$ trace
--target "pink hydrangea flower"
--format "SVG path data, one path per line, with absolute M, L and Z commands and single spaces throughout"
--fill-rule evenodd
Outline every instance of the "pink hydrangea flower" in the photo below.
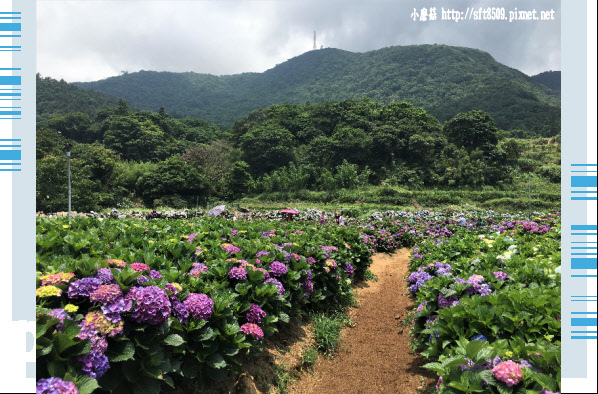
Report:
M 255 339 L 259 340 L 263 338 L 264 334 L 262 330 L 257 324 L 251 323 L 245 323 L 247 324 L 243 324 L 240 328 L 240 331 L 246 334 L 247 335 L 252 335 Z
M 135 262 L 135 263 L 130 264 L 130 267 L 134 270 L 138 272 L 141 272 L 145 270 L 150 270 L 150 268 L 147 264 Z
M 520 365 L 516 363 L 511 360 L 507 360 L 499 364 L 492 369 L 492 371 L 497 379 L 505 383 L 510 387 L 514 386 L 522 382 L 523 378 L 522 375 L 522 371 Z

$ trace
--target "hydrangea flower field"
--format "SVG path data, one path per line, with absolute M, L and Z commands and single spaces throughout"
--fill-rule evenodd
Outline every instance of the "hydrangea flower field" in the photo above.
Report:
M 313 221 L 228 221 L 224 219 L 125 220 L 73 219 L 70 225 L 63 219 L 37 219 L 37 393 L 81 393 L 121 391 L 151 393 L 188 384 L 195 380 L 223 379 L 293 317 L 313 311 L 325 311 L 350 302 L 353 283 L 364 278 L 374 252 L 390 252 L 405 247 L 414 248 L 405 288 L 414 298 L 412 347 L 431 361 L 425 367 L 437 372 L 439 392 L 557 392 L 560 379 L 560 275 L 554 271 L 560 264 L 560 216 L 554 215 L 527 221 L 495 217 L 493 223 L 479 228 L 458 225 L 450 218 L 425 212 L 409 216 L 396 216 L 374 221 L 351 221 L 347 226 L 321 225 Z

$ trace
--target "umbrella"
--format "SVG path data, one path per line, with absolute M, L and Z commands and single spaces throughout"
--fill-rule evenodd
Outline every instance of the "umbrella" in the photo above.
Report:
M 225 209 L 225 205 L 220 205 L 215 207 L 208 212 L 208 216 L 211 217 L 216 217 L 222 213 Z
M 290 209 L 284 209 L 279 212 L 285 214 L 291 214 L 298 215 L 299 213 L 298 211 Z

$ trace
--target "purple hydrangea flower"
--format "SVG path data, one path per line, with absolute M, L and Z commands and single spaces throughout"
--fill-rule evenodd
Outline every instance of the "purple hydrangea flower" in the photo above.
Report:
M 103 283 L 104 284 L 111 284 L 115 283 L 115 279 L 110 269 L 108 268 L 99 268 L 96 274 L 96 278 L 100 279 Z
M 270 267 L 270 273 L 274 276 L 280 277 L 282 275 L 288 272 L 288 269 L 285 264 L 282 263 L 277 261 L 275 261 L 270 264 L 269 269 Z
M 67 294 L 69 298 L 82 298 L 87 297 L 99 287 L 103 283 L 102 280 L 94 277 L 87 277 L 73 282 L 70 284 L 68 289 Z
M 261 309 L 258 304 L 252 304 L 245 316 L 248 322 L 253 323 L 261 323 L 262 319 L 266 317 L 266 312 Z
M 255 339 L 259 340 L 263 338 L 264 334 L 262 330 L 258 325 L 251 323 L 247 323 L 245 324 L 244 324 L 240 327 L 240 331 L 246 334 L 247 335 L 252 335 Z
M 101 377 L 110 367 L 108 358 L 103 354 L 95 353 L 91 352 L 91 353 L 83 355 L 78 357 L 78 361 L 82 364 L 81 368 L 84 374 L 95 379 Z
M 427 301 L 422 301 L 424 302 L 420 303 L 417 309 L 417 312 L 421 312 L 423 310 L 424 306 L 428 305 L 427 304 Z
M 161 273 L 155 270 L 150 270 L 150 271 L 149 275 L 151 279 L 157 279 L 162 278 L 162 277 Z
M 241 251 L 241 249 L 231 244 L 225 243 L 224 243 L 220 245 L 225 251 L 231 254 L 234 254 Z
M 484 280 L 483 276 L 479 275 L 473 275 L 465 282 L 467 283 L 480 284 L 484 282 Z
M 91 345 L 91 349 L 90 352 L 98 354 L 102 354 L 106 352 L 108 346 L 108 342 L 104 336 L 97 335 L 90 338 Z
M 269 254 L 269 252 L 262 250 L 263 251 L 260 251 L 256 254 L 256 258 L 259 258 L 261 256 L 268 256 Z
M 313 284 L 314 283 L 310 280 L 307 280 L 303 282 L 302 285 L 307 293 L 312 293 L 314 289 Z
M 410 286 L 410 290 L 413 294 L 420 288 L 418 287 L 424 286 L 425 282 L 433 278 L 429 273 L 423 270 L 423 266 L 420 266 L 418 271 L 411 273 L 407 280 L 409 283 L 413 283 L 415 284 Z
M 177 300 L 176 300 L 172 303 L 173 315 L 182 323 L 183 323 L 188 319 L 189 315 L 189 311 L 185 304 L 184 303 Z
M 447 298 L 445 298 L 443 294 L 439 292 L 438 301 L 438 305 L 440 308 L 453 306 L 457 305 L 458 301 L 458 297 L 456 294 L 452 295 Z
M 59 378 L 52 377 L 52 378 L 41 379 L 37 381 L 36 386 L 36 394 L 78 394 L 79 392 L 74 383 L 69 381 L 64 381 Z
M 450 274 L 447 270 L 443 268 L 439 268 L 438 270 L 437 268 L 435 275 L 438 276 L 449 276 Z
M 308 279 L 311 280 L 312 278 L 312 273 L 311 269 L 309 270 L 307 270 Z
M 173 284 L 169 283 L 167 283 L 164 288 L 164 289 L 169 291 L 173 293 L 169 296 L 169 297 L 171 301 L 177 298 L 176 295 L 178 294 L 178 290 Z
M 533 365 L 526 360 L 523 359 L 520 361 L 520 365 L 532 369 L 534 368 Z
M 345 270 L 348 276 L 351 277 L 354 275 L 354 269 L 352 265 L 348 262 L 344 264 L 345 268 Z
M 58 332 L 62 332 L 65 319 L 72 320 L 72 319 L 64 309 L 53 309 L 47 314 L 50 316 L 57 317 L 55 318 L 59 319 L 59 323 L 56 325 L 56 329 Z
M 458 365 L 457 366 L 458 369 L 461 369 L 461 371 L 465 371 L 471 369 L 475 364 L 475 362 L 467 358 L 464 359 L 467 360 L 467 365 L 462 364 Z
M 338 248 L 334 246 L 324 246 L 320 245 L 321 248 L 328 253 L 330 253 L 338 251 Z
M 212 315 L 213 311 L 212 311 L 214 304 L 213 300 L 204 294 L 190 293 L 187 297 L 183 302 L 186 307 L 193 317 L 199 319 L 208 320 Z
M 498 272 L 493 272 L 494 275 L 496 279 L 503 281 L 507 279 L 508 276 L 509 275 L 501 271 L 496 271 Z
M 247 272 L 244 268 L 240 267 L 235 267 L 231 268 L 228 274 L 229 278 L 232 279 L 243 280 L 247 279 Z
M 436 387 L 436 391 L 439 391 L 440 389 L 440 387 L 443 381 L 443 377 L 441 376 L 440 376 L 437 382 Z
M 480 284 L 479 294 L 483 297 L 492 293 L 492 291 L 489 284 L 482 284 L 481 286 Z
M 130 289 L 125 298 L 134 302 L 130 316 L 132 320 L 140 324 L 144 324 L 157 325 L 162 324 L 167 321 L 171 311 L 171 304 L 167 294 L 164 290 L 156 286 L 149 286 L 145 287 L 134 287 Z
M 122 297 L 123 295 L 119 285 L 115 284 L 110 284 L 108 285 L 101 285 L 94 291 L 90 295 L 90 302 L 96 302 L 102 304 L 110 303 L 114 302 Z
M 142 285 L 140 284 L 145 283 L 149 282 L 149 280 L 146 276 L 142 275 L 138 277 L 136 281 L 138 285 Z
M 285 290 L 281 282 L 273 278 L 269 278 L 265 280 L 264 283 L 273 283 L 277 286 L 278 290 L 277 294 L 280 295 L 281 295 L 285 294 Z
M 208 270 L 208 268 L 205 264 L 199 263 L 193 263 L 193 267 L 189 273 L 189 275 L 194 276 L 192 277 L 197 277 Z
M 122 320 L 120 314 L 130 310 L 132 306 L 132 301 L 129 299 L 120 298 L 114 302 L 110 303 L 102 304 L 101 309 L 105 317 L 112 323 L 116 323 Z

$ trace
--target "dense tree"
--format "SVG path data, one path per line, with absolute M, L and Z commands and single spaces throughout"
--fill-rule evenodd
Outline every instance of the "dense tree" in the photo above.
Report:
M 235 198 L 239 197 L 243 195 L 251 192 L 252 181 L 252 177 L 249 172 L 250 167 L 246 162 L 242 161 L 236 161 L 233 165 L 231 175 L 230 190 Z
M 241 147 L 244 153 L 244 159 L 251 167 L 254 174 L 260 175 L 285 165 L 293 160 L 293 156 L 294 137 L 291 132 L 279 125 L 270 123 L 255 127 L 241 138 Z
M 117 152 L 127 159 L 138 161 L 145 161 L 155 159 L 162 159 L 166 156 L 165 152 L 167 141 L 163 131 L 161 130 L 149 120 L 141 122 L 133 118 L 121 116 L 119 117 L 112 117 L 106 120 L 106 128 L 103 141 L 106 147 Z
M 222 140 L 218 140 L 209 145 L 199 145 L 187 151 L 182 157 L 185 162 L 197 169 L 200 174 L 204 176 L 207 181 L 207 185 L 209 194 L 222 194 L 226 191 L 231 173 L 233 169 L 233 162 L 230 158 L 231 152 L 233 150 L 232 146 L 229 142 Z
M 82 143 L 92 143 L 97 139 L 96 134 L 91 130 L 92 122 L 89 116 L 86 114 L 78 112 L 79 113 L 71 113 L 63 115 L 57 114 L 52 115 L 44 125 L 48 128 L 54 130 L 64 137 Z
M 482 111 L 472 111 L 459 114 L 444 124 L 443 130 L 447 137 L 448 141 L 455 144 L 456 146 L 463 147 L 469 152 L 475 149 L 480 149 L 485 153 L 490 153 L 496 146 L 498 142 L 497 133 L 498 129 L 490 115 Z
M 144 199 L 148 205 L 152 205 L 154 200 L 167 196 L 179 195 L 183 198 L 194 198 L 192 197 L 203 195 L 205 191 L 205 179 L 199 174 L 195 168 L 188 164 L 179 156 L 173 156 L 155 165 L 156 166 L 148 172 L 141 176 L 137 182 L 137 187 L 141 192 Z

